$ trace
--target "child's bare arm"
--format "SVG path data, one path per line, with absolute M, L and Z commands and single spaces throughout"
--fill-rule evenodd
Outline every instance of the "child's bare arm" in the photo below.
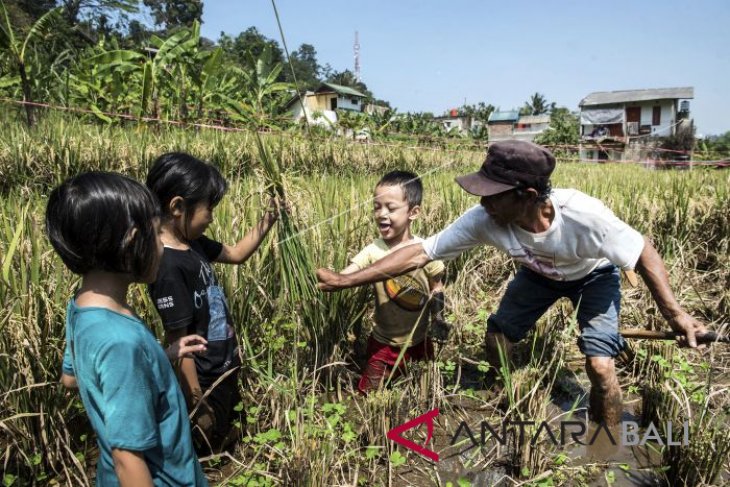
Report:
M 221 253 L 215 260 L 215 262 L 233 264 L 241 264 L 247 260 L 259 247 L 277 219 L 279 206 L 287 208 L 285 203 L 278 201 L 272 197 L 269 202 L 268 208 L 257 224 L 240 240 L 234 245 L 230 245 L 224 244 Z
M 195 391 L 200 391 L 201 388 L 199 384 L 194 358 L 190 357 L 183 357 L 175 360 L 179 360 L 177 367 L 179 371 L 180 380 L 185 397 L 189 401 Z M 187 332 L 186 327 L 178 330 L 166 331 L 166 340 L 168 347 L 170 347 L 184 337 Z
M 76 379 L 74 376 L 63 373 L 62 374 L 60 381 L 64 387 L 68 388 L 69 389 L 76 389 L 78 388 L 78 384 Z
M 182 390 L 192 416 L 193 422 L 202 431 L 205 436 L 212 434 L 212 429 L 215 423 L 215 413 L 211 407 L 203 397 L 203 392 L 199 382 L 195 361 L 193 355 L 184 356 L 175 358 L 177 361 L 176 371 L 177 371 Z M 187 338 L 194 338 L 196 341 L 203 338 L 196 335 L 183 336 L 188 331 L 184 328 L 180 330 L 174 330 L 166 333 L 166 338 L 168 345 L 168 349 L 173 348 L 175 343 L 179 343 Z
M 390 277 L 398 276 L 410 271 L 424 266 L 431 261 L 421 243 L 415 243 L 398 249 L 394 251 L 367 267 L 351 274 L 344 275 L 321 267 L 316 271 L 319 289 L 328 292 L 360 286 L 371 283 L 383 281 Z
M 224 244 L 221 253 L 215 260 L 217 263 L 240 264 L 246 261 L 258 248 L 276 220 L 276 214 L 267 212 L 257 224 L 240 240 L 234 246 Z
M 152 478 L 142 453 L 128 450 L 118 449 L 112 449 L 112 455 L 115 471 L 122 487 L 140 487 L 153 486 Z

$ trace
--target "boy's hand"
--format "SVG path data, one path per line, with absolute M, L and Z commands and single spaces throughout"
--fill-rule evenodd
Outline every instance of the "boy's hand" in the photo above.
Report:
M 206 346 L 207 342 L 204 338 L 198 335 L 190 335 L 180 338 L 169 345 L 165 351 L 168 358 L 172 361 L 183 358 L 191 358 L 194 353 L 199 353 L 207 350 Z
M 442 319 L 433 319 L 429 330 L 429 334 L 433 341 L 437 343 L 442 346 L 446 343 L 452 327 L 449 323 Z

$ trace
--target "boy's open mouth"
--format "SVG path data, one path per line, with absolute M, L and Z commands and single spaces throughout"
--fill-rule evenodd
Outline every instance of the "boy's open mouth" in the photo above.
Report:
M 392 226 L 388 223 L 382 222 L 378 224 L 380 231 L 384 232 L 388 230 Z

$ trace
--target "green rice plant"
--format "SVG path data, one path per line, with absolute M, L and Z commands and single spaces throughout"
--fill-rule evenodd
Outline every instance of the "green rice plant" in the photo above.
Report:
M 705 413 L 701 413 L 689 424 L 690 436 L 689 446 L 682 444 L 681 432 L 675 433 L 672 442 L 677 444 L 666 445 L 662 450 L 662 464 L 668 467 L 665 472 L 666 479 L 670 485 L 682 485 L 686 486 L 701 485 L 716 485 L 730 455 L 730 438 L 727 434 L 728 415 L 718 417 Z
M 641 392 L 642 401 L 641 414 L 641 422 L 644 427 L 650 423 L 658 424 L 662 421 L 672 420 L 676 421 L 679 416 L 679 405 L 667 390 L 667 382 L 670 378 L 675 360 L 675 348 L 670 344 L 658 342 L 648 342 L 637 354 L 634 364 L 634 376 L 641 378 L 643 385 Z
M 681 359 L 665 383 L 665 389 L 674 401 L 674 405 L 669 413 L 665 413 L 675 424 L 684 422 L 688 424 L 689 433 L 688 444 L 684 443 L 683 433 L 677 427 L 673 428 L 673 441 L 667 441 L 661 450 L 663 464 L 669 466 L 664 475 L 672 485 L 715 485 L 730 455 L 730 439 L 725 429 L 729 420 L 726 393 L 728 387 L 724 384 L 713 384 L 713 376 L 709 364 L 714 362 L 713 357 L 716 353 L 711 350 L 709 363 L 702 363 L 699 367 Z M 716 403 L 715 397 L 722 399 Z
M 551 459 L 555 453 L 555 446 L 538 435 L 547 433 L 539 430 L 541 424 L 552 420 L 548 406 L 552 389 L 563 365 L 566 339 L 573 332 L 571 327 L 561 330 L 544 331 L 545 335 L 538 339 L 541 334 L 533 333 L 527 365 L 514 367 L 500 346 L 499 350 L 501 366 L 499 372 L 503 384 L 501 404 L 504 409 L 504 418 L 516 423 L 528 422 L 524 429 L 514 430 L 509 436 L 509 471 L 516 477 L 529 478 L 546 471 L 551 465 Z
M 87 477 L 84 467 L 77 457 L 87 451 L 69 427 L 84 417 L 82 412 L 64 397 L 64 392 L 58 383 L 63 347 L 62 327 L 66 298 L 60 291 L 76 281 L 62 267 L 57 267 L 43 235 L 42 224 L 37 215 L 42 212 L 41 200 L 24 201 L 17 197 L 2 201 L 2 221 L 0 225 L 0 254 L 3 281 L 0 287 L 0 292 L 4 305 L 0 315 L 0 386 L 3 393 L 0 397 L 0 440 L 6 472 L 19 478 L 30 476 L 38 480 L 59 476 L 72 483 L 84 484 Z M 21 215 L 20 219 L 10 219 L 10 215 Z
M 708 365 L 692 365 L 670 344 L 651 342 L 636 353 L 634 374 L 643 380 L 641 421 L 643 426 L 653 425 L 659 427 L 669 422 L 673 425 L 672 436 L 664 439 L 664 445 L 660 448 L 662 463 L 666 468 L 663 473 L 670 485 L 714 485 L 730 452 L 730 443 L 724 427 L 728 419 L 722 408 L 711 407 L 711 397 L 715 394 L 710 394 L 711 371 Z M 681 425 L 687 422 L 689 431 L 689 443 L 685 444 Z M 711 413 L 713 409 L 718 413 Z

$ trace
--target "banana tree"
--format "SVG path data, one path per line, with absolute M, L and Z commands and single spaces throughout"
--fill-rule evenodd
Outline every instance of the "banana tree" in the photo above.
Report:
M 35 123 L 35 117 L 33 104 L 34 100 L 31 81 L 28 75 L 27 64 L 29 60 L 28 55 L 31 46 L 34 42 L 51 36 L 53 32 L 53 27 L 61 18 L 61 7 L 51 10 L 38 19 L 30 28 L 28 32 L 22 40 L 16 37 L 4 2 L 0 1 L 0 13 L 2 17 L 0 21 L 0 48 L 9 56 L 17 77 L 7 76 L 0 79 L 0 84 L 8 86 L 16 82 L 20 83 L 23 96 L 23 101 L 27 103 L 25 107 L 28 125 L 32 127 Z
M 273 115 L 283 104 L 284 99 L 282 95 L 292 89 L 292 84 L 277 81 L 282 70 L 282 64 L 272 62 L 272 51 L 268 46 L 256 60 L 251 53 L 248 54 L 249 68 L 243 71 L 244 79 L 244 98 L 254 109 L 260 125 L 266 125 L 263 120 L 268 116 Z
M 221 91 L 225 90 L 230 84 L 230 79 L 226 84 L 224 81 L 225 72 L 223 69 L 223 50 L 219 47 L 212 51 L 204 51 L 199 53 L 196 57 L 196 64 L 200 65 L 202 62 L 202 68 L 192 73 L 192 79 L 197 90 L 197 119 L 202 119 L 204 115 L 204 108 L 207 102 L 212 101 L 215 96 Z
M 387 110 L 381 113 L 376 111 L 369 116 L 369 123 L 373 131 L 373 133 L 387 136 L 389 132 L 392 128 L 396 128 L 398 121 L 397 109 L 389 108 Z
M 337 110 L 337 125 L 342 129 L 343 135 L 347 136 L 349 134 L 355 139 L 359 131 L 367 126 L 367 115 L 362 113 L 348 110 Z
M 139 77 L 141 84 L 138 94 L 138 114 L 140 118 L 149 115 L 148 108 L 152 102 L 152 118 L 160 118 L 161 88 L 170 86 L 176 81 L 171 79 L 175 73 L 181 78 L 176 92 L 178 100 L 185 92 L 185 69 L 176 67 L 176 63 L 181 62 L 183 57 L 190 54 L 192 50 L 196 48 L 199 40 L 199 25 L 197 29 L 183 29 L 164 40 L 155 36 L 150 40 L 155 48 L 148 50 L 145 54 L 136 51 L 120 49 L 111 50 L 92 56 L 86 60 L 88 64 L 97 66 L 101 74 L 108 74 L 120 70 L 133 73 Z

